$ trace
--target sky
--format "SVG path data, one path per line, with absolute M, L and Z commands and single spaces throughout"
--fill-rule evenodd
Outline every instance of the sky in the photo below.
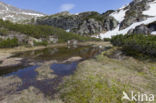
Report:
M 119 8 L 126 4 L 127 4 L 133 0 L 0 0 L 1 1 L 14 6 L 19 8 L 33 10 L 38 11 L 45 14 L 53 14 L 64 11 L 68 11 L 72 13 L 78 13 L 88 11 L 96 11 L 100 13 L 102 13 L 108 10 L 114 10 Z

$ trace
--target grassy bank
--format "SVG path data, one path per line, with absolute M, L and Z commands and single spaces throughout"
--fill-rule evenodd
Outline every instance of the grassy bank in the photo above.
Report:
M 117 48 L 113 48 L 97 56 L 96 59 L 87 60 L 79 64 L 77 70 L 74 75 L 65 78 L 63 83 L 61 84 L 60 89 L 59 96 L 64 102 L 65 103 L 122 103 L 124 102 L 129 103 L 128 101 L 122 100 L 121 99 L 123 95 L 122 92 L 124 91 L 130 95 L 131 91 L 145 93 L 151 93 L 156 94 L 156 86 L 155 82 L 156 78 L 156 63 L 144 62 L 135 59 L 130 57 L 126 57 L 125 59 L 121 60 L 109 58 L 108 55 L 112 55 L 116 49 Z M 136 102 L 132 102 L 130 103 L 134 103 Z

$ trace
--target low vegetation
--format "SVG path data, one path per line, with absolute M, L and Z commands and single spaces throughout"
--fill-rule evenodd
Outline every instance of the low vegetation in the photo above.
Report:
M 43 41 L 39 42 L 34 41 L 34 46 L 41 46 L 39 45 L 47 46 L 48 44 L 48 42 L 47 41 Z
M 68 40 L 75 39 L 81 41 L 99 40 L 99 39 L 88 37 L 80 36 L 80 35 L 69 32 L 66 32 L 65 30 L 58 28 L 53 27 L 51 26 L 43 25 L 39 25 L 23 24 L 15 24 L 9 21 L 6 21 L 0 20 L 0 28 L 6 28 L 1 30 L 0 31 L 4 36 L 5 33 L 6 35 L 8 31 L 12 31 L 17 32 L 28 35 L 29 36 L 36 38 L 48 38 L 48 37 L 53 35 L 57 36 L 60 42 L 66 42 Z
M 124 91 L 130 95 L 131 95 L 131 91 L 144 93 L 151 93 L 155 94 L 155 89 L 156 85 L 154 84 L 155 80 L 155 72 L 154 72 L 156 69 L 150 69 L 152 68 L 156 65 L 155 63 L 143 62 L 136 59 L 130 57 L 126 57 L 124 60 L 113 59 L 107 56 L 112 54 L 118 48 L 113 48 L 103 52 L 103 53 L 96 57 L 96 59 L 92 59 L 84 61 L 79 64 L 77 69 L 75 73 L 74 74 L 70 76 L 65 78 L 59 89 L 59 94 L 60 99 L 64 101 L 64 103 L 135 103 L 137 102 L 133 101 L 122 100 L 123 92 Z
M 103 21 L 104 19 L 103 15 L 102 15 L 97 12 L 93 11 L 94 12 L 85 12 L 80 14 L 80 15 L 84 15 L 83 19 L 85 20 L 94 19 L 98 21 Z
M 125 52 L 131 55 L 140 55 L 140 53 L 152 56 L 154 56 L 155 58 L 156 54 L 156 36 L 148 35 L 135 34 L 131 35 L 118 35 L 113 37 L 112 36 L 111 43 L 116 46 L 121 46 L 124 51 L 127 51 Z
M 16 38 L 10 39 L 9 38 L 5 40 L 0 40 L 0 48 L 10 48 L 15 47 L 19 45 L 18 40 Z

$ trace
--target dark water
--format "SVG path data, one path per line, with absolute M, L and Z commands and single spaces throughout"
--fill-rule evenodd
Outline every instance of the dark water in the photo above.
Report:
M 26 65 L 25 63 L 29 62 L 27 61 L 36 62 L 43 62 L 52 60 L 63 61 L 67 59 L 72 57 L 79 56 L 83 58 L 83 60 L 86 59 L 93 57 L 97 54 L 104 50 L 95 47 L 87 46 L 80 46 L 76 48 L 61 47 L 57 48 L 50 48 L 39 50 L 24 52 L 17 53 L 12 57 L 20 57 L 24 58 L 25 61 L 23 62 L 24 64 L 17 66 L 10 67 L 0 68 L 0 76 L 5 76 L 3 77 L 10 76 L 17 76 L 22 80 L 22 84 L 18 87 L 17 91 L 20 91 L 28 88 L 31 86 L 32 86 L 39 89 L 41 92 L 48 96 L 52 96 L 58 90 L 55 90 L 55 89 L 62 80 L 63 77 L 69 75 L 70 75 L 75 71 L 77 66 L 80 61 L 77 61 L 65 63 L 55 63 L 50 65 L 51 68 L 57 76 L 56 78 L 52 79 L 38 80 L 36 78 L 38 74 L 35 70 L 36 69 L 40 66 L 36 64 L 34 66 Z
M 80 46 L 76 48 L 61 47 L 57 48 L 46 48 L 46 49 L 30 51 L 17 53 L 13 56 L 11 57 L 21 57 L 25 59 L 25 61 L 21 65 L 9 67 L 0 68 L 0 76 L 7 76 L 8 74 L 11 75 L 27 75 L 28 73 L 25 71 L 29 71 L 29 75 L 31 77 L 34 73 L 31 74 L 31 72 L 34 72 L 34 69 L 31 68 L 33 67 L 25 64 L 26 63 L 29 61 L 34 62 L 42 62 L 52 60 L 62 61 L 75 56 L 79 56 L 85 59 L 92 57 L 99 53 L 102 50 L 100 49 L 95 47 L 87 46 Z M 76 67 L 78 63 L 72 62 L 74 63 L 64 64 L 54 64 L 51 66 L 56 74 L 65 75 L 69 73 L 66 72 L 72 71 L 69 74 L 74 70 L 75 70 Z
M 76 48 L 69 47 L 71 48 L 66 47 L 50 48 L 48 48 L 40 50 L 30 51 L 18 53 L 13 56 L 16 57 L 23 57 L 29 59 L 31 59 L 37 61 L 42 61 L 40 62 L 44 61 L 55 60 L 60 61 L 65 60 L 71 57 L 75 56 L 79 56 L 85 59 L 86 59 L 93 56 L 94 55 L 99 51 L 99 48 L 97 48 L 89 46 L 80 46 Z
M 62 63 L 56 63 L 51 65 L 51 69 L 53 70 L 55 74 L 63 76 L 72 74 L 75 70 L 79 62 L 75 61 L 77 62 L 66 63 L 60 64 Z
M 34 65 L 36 66 L 31 66 L 21 69 L 18 70 L 18 71 L 7 74 L 6 76 L 16 75 L 24 81 L 31 80 L 36 78 L 37 72 L 35 72 L 35 69 L 39 67 L 38 65 Z

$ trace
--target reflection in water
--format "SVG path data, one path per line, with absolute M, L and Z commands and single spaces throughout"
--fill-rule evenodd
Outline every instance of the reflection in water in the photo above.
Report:
M 6 67 L 0 67 L 0 76 L 2 76 L 6 74 L 7 74 L 18 71 L 20 69 L 25 67 L 21 65 L 20 66 L 16 66 Z
M 34 65 L 36 66 L 30 66 L 23 69 L 16 71 L 18 72 L 13 72 L 5 76 L 17 75 L 15 76 L 17 76 L 23 80 L 21 81 L 31 81 L 31 80 L 36 78 L 37 72 L 34 70 L 40 66 Z
M 15 66 L 3 68 L 0 68 L 0 76 L 10 74 L 10 73 L 15 74 L 19 73 L 20 74 L 25 75 L 22 73 L 28 73 L 24 70 L 29 70 L 33 72 L 33 69 L 29 69 L 32 67 L 29 67 L 26 63 L 27 61 L 36 62 L 34 63 L 48 61 L 52 60 L 63 61 L 70 58 L 75 56 L 79 56 L 83 58 L 83 59 L 87 59 L 94 56 L 102 50 L 96 47 L 86 46 L 80 46 L 76 48 L 69 47 L 71 48 L 66 47 L 50 48 L 46 48 L 46 49 L 30 51 L 17 53 L 12 57 L 17 57 L 24 58 L 25 60 L 24 64 L 23 64 L 19 66 Z M 61 70 L 61 69 L 65 69 L 71 64 L 55 64 L 51 66 L 53 67 L 53 68 L 56 73 L 64 75 L 66 75 L 65 70 Z M 69 70 L 74 70 L 71 68 L 76 68 L 77 64 L 75 62 L 73 65 Z M 25 68 L 24 65 L 27 65 L 28 68 Z M 60 73 L 63 72 L 65 73 Z M 56 69 L 57 67 L 57 71 Z
M 60 64 L 62 63 L 56 63 L 51 65 L 51 69 L 53 70 L 55 74 L 63 76 L 72 74 L 76 68 L 78 64 L 78 62 L 74 62 L 70 63 L 66 63 Z
M 15 57 L 23 57 L 29 59 L 34 59 L 36 61 L 41 61 L 56 60 L 60 61 L 65 60 L 71 57 L 75 56 L 79 56 L 85 59 L 89 58 L 87 57 L 91 57 L 100 50 L 98 49 L 100 48 L 96 48 L 89 46 L 79 46 L 81 47 L 73 48 L 64 47 L 54 48 L 48 48 L 40 50 L 30 51 L 19 53 L 16 54 Z
M 57 76 L 56 78 L 52 79 L 46 78 L 48 79 L 41 80 L 37 80 L 36 77 L 39 74 L 34 70 L 40 66 L 36 66 L 38 65 L 32 66 L 22 67 L 24 64 L 16 68 L 17 67 L 14 67 L 0 68 L 0 75 L 8 76 L 12 76 L 13 75 L 18 76 L 22 81 L 22 85 L 21 83 L 20 87 L 16 90 L 19 91 L 29 88 L 31 86 L 32 86 L 39 89 L 41 92 L 48 96 L 52 96 L 58 90 L 55 90 L 55 89 L 62 80 L 62 77 L 65 76 L 72 74 L 76 68 L 79 62 L 80 61 L 75 61 L 77 62 L 63 63 L 59 63 L 51 64 L 50 66 L 51 68 Z M 30 51 L 18 53 L 13 56 L 16 57 L 21 57 L 27 60 L 38 62 L 42 62 L 52 60 L 63 61 L 70 58 L 75 56 L 79 56 L 83 58 L 83 59 L 87 59 L 94 56 L 103 50 L 95 47 L 87 46 L 81 46 L 77 48 L 60 47 L 58 48 L 48 48 L 40 50 Z

